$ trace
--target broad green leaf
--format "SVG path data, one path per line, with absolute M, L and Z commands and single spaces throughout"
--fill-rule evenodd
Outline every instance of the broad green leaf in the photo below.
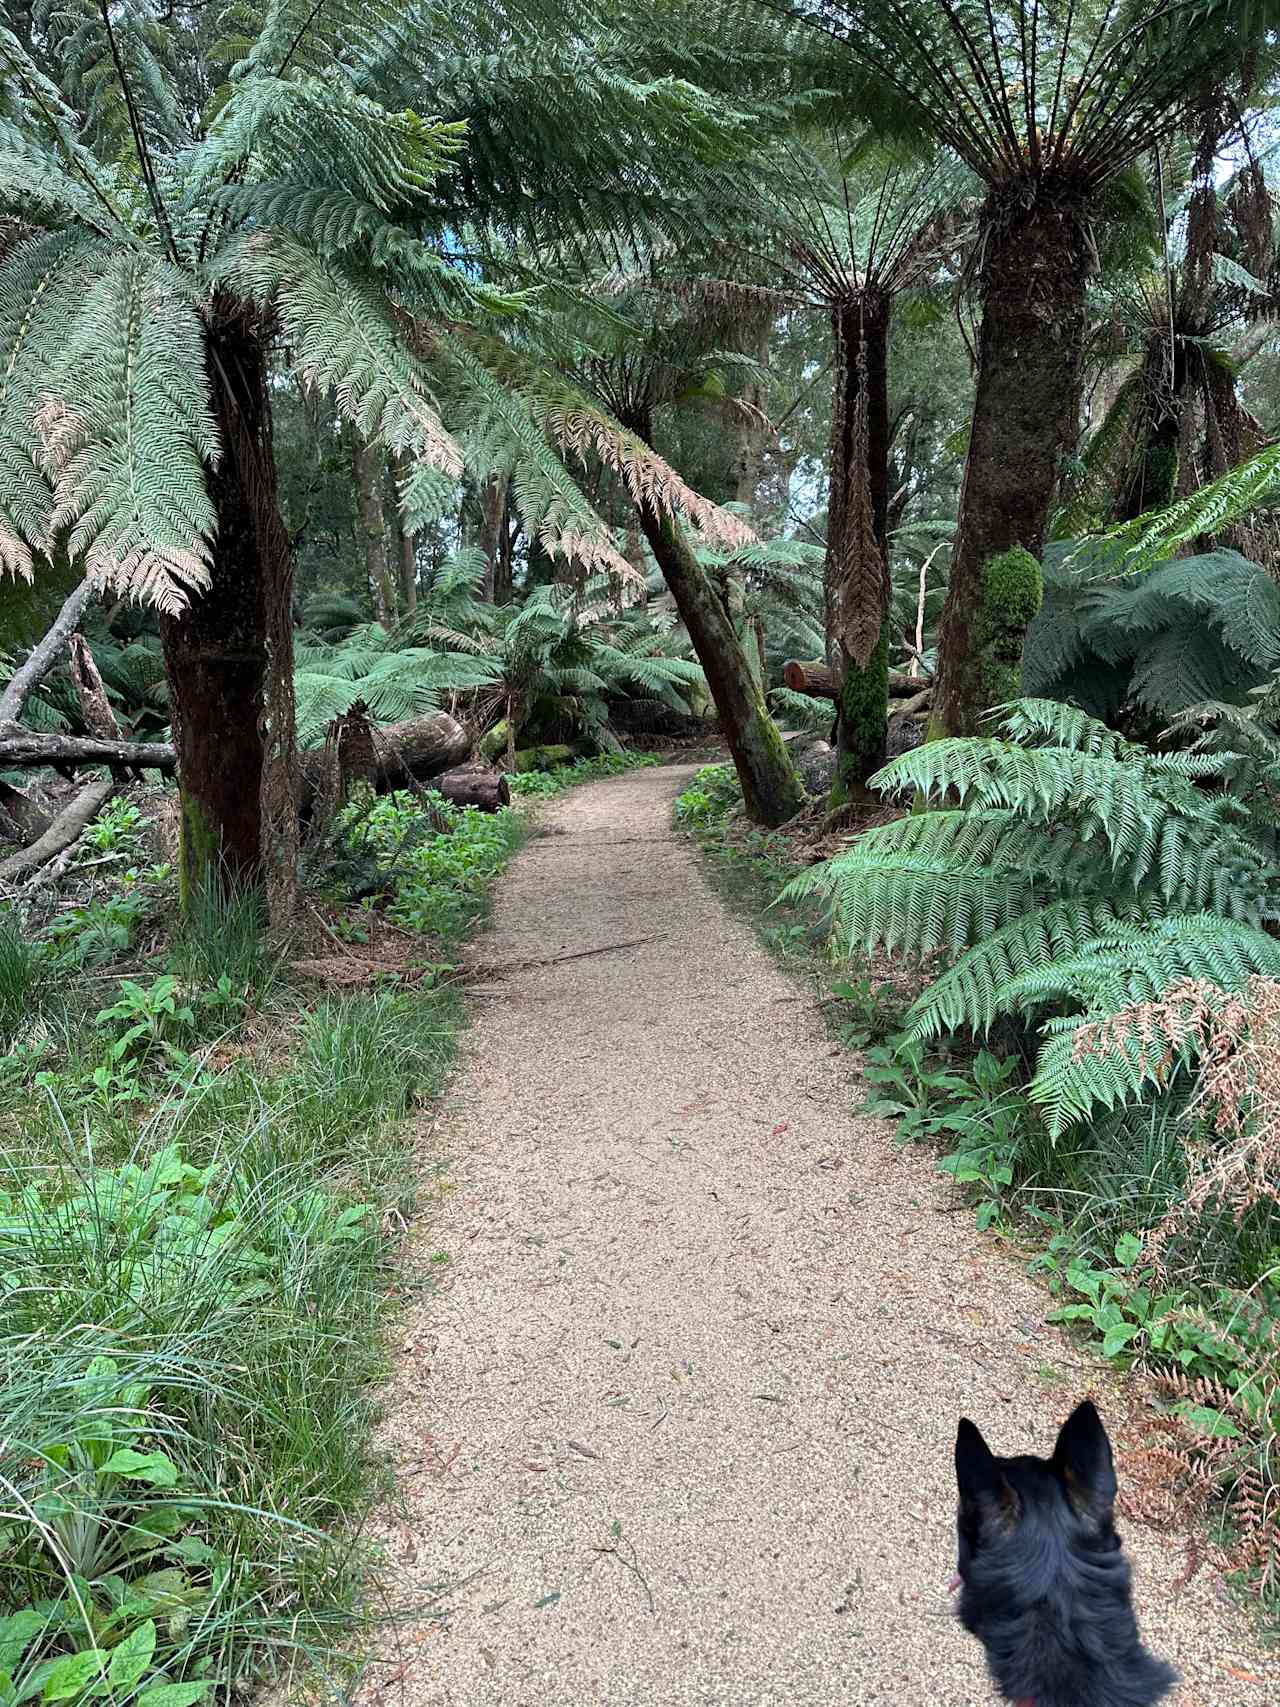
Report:
M 132 1448 L 124 1447 L 115 1451 L 102 1467 L 103 1471 L 162 1487 L 174 1487 L 178 1479 L 176 1467 L 167 1456 L 159 1452 L 141 1453 Z
M 156 1646 L 157 1636 L 155 1621 L 148 1619 L 129 1634 L 112 1650 L 108 1676 L 108 1681 L 112 1690 L 131 1691 L 142 1677 L 151 1663 Z

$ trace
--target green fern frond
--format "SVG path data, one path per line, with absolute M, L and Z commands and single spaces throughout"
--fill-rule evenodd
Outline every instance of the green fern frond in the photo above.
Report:
M 1028 1012 L 1049 998 L 1039 992 L 1036 979 L 1051 980 L 1057 968 L 1088 960 L 1101 934 L 1121 920 L 1157 921 L 1165 910 L 1155 898 L 1083 896 L 1053 902 L 1017 917 L 985 939 L 978 941 L 918 998 L 906 1017 L 910 1036 L 932 1040 L 948 1032 L 966 1028 L 985 1033 L 998 1015 L 1016 1011 Z
M 55 487 L 51 528 L 69 528 L 69 551 L 85 556 L 87 573 L 102 584 L 170 611 L 180 609 L 192 591 L 208 584 L 214 516 L 205 481 L 205 465 L 218 460 L 219 444 L 204 385 L 204 330 L 182 279 L 163 263 L 127 255 L 115 257 L 88 289 L 49 375 L 38 419 L 42 468 Z
M 861 857 L 856 844 L 850 852 L 802 872 L 785 887 L 780 898 L 790 900 L 818 893 L 831 904 L 833 941 L 840 950 L 882 948 L 926 954 L 942 949 L 955 954 L 996 931 L 1037 903 L 1035 882 L 1027 873 L 974 868 L 965 861 L 941 855 L 931 858 L 908 854 Z
M 1133 1003 L 1154 1000 L 1180 979 L 1204 979 L 1227 991 L 1241 988 L 1253 972 L 1280 972 L 1280 942 L 1260 930 L 1207 913 L 1169 916 L 1126 928 L 1115 925 L 1076 945 L 1075 953 L 1056 953 L 1052 958 L 1011 978 L 1001 991 L 1001 998 L 1008 1006 L 1025 1008 L 1070 1002 L 1093 1012 L 1113 1013 Z
M 1104 537 L 1124 551 L 1127 567 L 1134 571 L 1149 568 L 1198 538 L 1219 534 L 1260 508 L 1274 503 L 1280 494 L 1280 444 L 1265 447 L 1216 480 L 1158 512 L 1144 514 L 1109 531 Z

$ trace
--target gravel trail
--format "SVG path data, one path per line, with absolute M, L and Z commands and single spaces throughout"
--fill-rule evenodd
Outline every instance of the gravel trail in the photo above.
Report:
M 1048 1451 L 1058 1422 L 1099 1376 L 1081 1352 L 1043 1325 L 1046 1297 L 993 1242 L 981 1239 L 923 1153 L 897 1151 L 885 1123 L 859 1117 L 856 1065 L 832 1046 L 804 987 L 791 981 L 707 885 L 694 851 L 670 832 L 670 804 L 692 768 L 658 768 L 580 788 L 553 805 L 501 884 L 494 922 L 472 955 L 488 968 L 464 1071 L 441 1118 L 420 1134 L 426 1201 L 405 1250 L 405 1286 L 441 1276 L 406 1312 L 383 1432 L 399 1491 L 380 1523 L 392 1595 L 431 1609 L 386 1633 L 358 1692 L 363 1707 L 399 1698 L 410 1707 L 765 1707 L 979 1707 L 993 1701 L 978 1646 L 955 1625 L 944 1589 L 954 1564 L 952 1447 L 958 1414 L 973 1416 L 998 1451 Z M 1184 1541 L 1126 1527 L 1146 1638 L 1185 1673 L 1174 1707 L 1251 1707 L 1280 1700 L 1280 1667 L 1262 1655 L 1205 1569 L 1183 1590 Z

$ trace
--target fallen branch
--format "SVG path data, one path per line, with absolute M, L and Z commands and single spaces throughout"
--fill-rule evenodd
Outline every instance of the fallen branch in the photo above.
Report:
M 69 765 L 109 765 L 157 770 L 168 773 L 176 770 L 176 756 L 172 745 L 105 740 L 56 734 L 40 734 L 13 723 L 0 726 L 0 767 L 11 768 Z
M 122 740 L 122 731 L 109 702 L 105 687 L 90 648 L 81 634 L 72 635 L 70 647 L 70 670 L 86 726 L 94 737 L 110 740 Z
M 67 598 L 53 624 L 11 679 L 0 696 L 0 725 L 17 720 L 28 697 L 52 666 L 71 635 L 78 627 L 85 607 L 94 591 L 92 584 L 87 580 L 80 583 Z
M 931 686 L 899 704 L 893 705 L 890 710 L 890 715 L 894 717 L 903 717 L 915 715 L 929 706 L 932 699 L 933 691 Z
M 813 697 L 834 700 L 838 697 L 839 683 L 835 673 L 823 660 L 806 661 L 791 659 L 784 662 L 783 673 L 784 684 L 790 689 Z M 888 689 L 890 696 L 918 693 L 922 687 L 932 683 L 932 677 L 927 675 L 915 677 L 903 672 L 891 670 L 888 674 Z
M 81 791 L 64 809 L 40 838 L 36 842 L 0 863 L 0 880 L 12 880 L 37 870 L 70 848 L 114 793 L 117 785 L 114 777 L 108 776 L 94 781 Z

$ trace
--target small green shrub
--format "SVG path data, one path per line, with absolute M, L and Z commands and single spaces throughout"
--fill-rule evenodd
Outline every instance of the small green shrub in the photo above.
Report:
M 140 925 L 150 911 L 148 897 L 136 890 L 125 890 L 102 899 L 71 907 L 50 924 L 47 934 L 64 964 L 94 967 L 118 958 L 130 949 Z
M 141 810 L 127 799 L 118 796 L 109 802 L 83 832 L 82 844 L 100 854 L 135 854 L 140 848 L 147 821 Z
M 677 798 L 674 809 L 676 823 L 682 828 L 702 832 L 714 829 L 742 805 L 741 788 L 733 765 L 721 764 L 701 767 L 692 785 Z
M 632 770 L 661 763 L 661 755 L 626 751 L 600 753 L 548 771 L 534 771 L 510 775 L 508 781 L 512 794 L 524 798 L 543 798 L 550 797 L 578 784 L 622 774 Z

